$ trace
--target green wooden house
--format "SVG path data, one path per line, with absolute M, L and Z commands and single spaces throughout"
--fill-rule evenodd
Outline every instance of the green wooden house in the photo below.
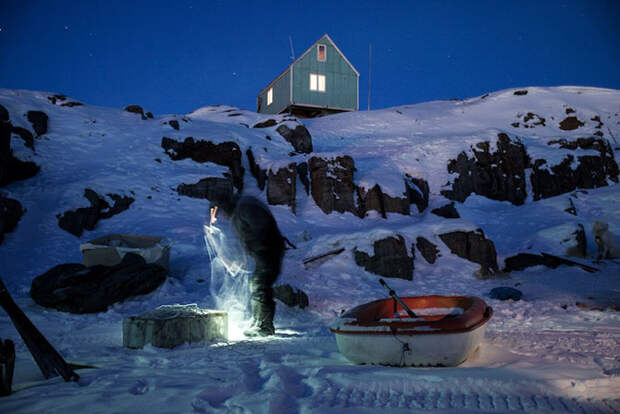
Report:
M 359 110 L 359 73 L 338 48 L 329 36 L 325 34 L 297 59 L 282 73 L 259 93 L 257 100 L 257 112 L 269 114 L 288 113 L 304 117 L 320 116 L 332 113 Z

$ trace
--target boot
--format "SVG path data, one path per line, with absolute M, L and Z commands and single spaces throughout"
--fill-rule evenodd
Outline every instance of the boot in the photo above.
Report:
M 269 336 L 275 334 L 275 329 L 273 323 L 273 319 L 275 311 L 275 303 L 266 303 L 256 300 L 252 300 L 252 304 L 253 320 L 252 325 L 248 330 L 244 331 L 244 335 L 249 337 L 264 336 Z

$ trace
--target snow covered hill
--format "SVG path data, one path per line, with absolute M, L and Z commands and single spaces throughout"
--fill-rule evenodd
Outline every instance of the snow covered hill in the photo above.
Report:
M 100 366 L 98 370 L 81 370 L 79 384 L 50 381 L 0 400 L 0 409 L 5 412 L 55 412 L 89 407 L 89 412 L 129 412 L 138 408 L 158 412 L 373 412 L 388 409 L 397 412 L 617 412 L 620 408 L 620 316 L 620 264 L 616 259 L 593 263 L 597 252 L 591 228 L 594 221 L 608 222 L 611 233 L 620 234 L 618 167 L 620 128 L 620 91 L 585 87 L 529 88 L 504 90 L 461 101 L 442 101 L 306 120 L 263 115 L 226 106 L 207 106 L 185 115 L 157 115 L 91 106 L 51 93 L 0 89 L 0 122 L 10 138 L 11 155 L 3 141 L 0 198 L 19 201 L 24 213 L 0 245 L 0 276 L 20 306 L 67 360 Z M 268 202 L 284 234 L 299 248 L 287 251 L 280 281 L 308 293 L 309 308 L 289 308 L 278 302 L 275 338 L 248 340 L 236 335 L 231 342 L 164 349 L 129 350 L 122 347 L 121 319 L 165 304 L 192 303 L 211 308 L 221 305 L 211 293 L 211 268 L 202 236 L 212 192 L 242 190 Z M 482 296 L 495 310 L 481 348 L 471 359 L 458 368 L 403 368 L 350 365 L 339 353 L 328 325 L 342 310 L 386 295 L 378 276 L 400 275 L 388 281 L 401 295 L 450 294 Z M 58 264 L 82 262 L 78 244 L 109 233 L 129 233 L 164 236 L 172 242 L 168 281 L 154 292 L 113 306 L 102 314 L 74 315 L 39 307 L 29 296 L 31 280 Z M 133 200 L 116 214 L 98 221 L 93 230 L 75 229 L 74 234 L 58 226 L 63 215 L 92 204 L 83 194 L 90 188 L 112 206 L 119 200 Z M 16 389 L 41 378 L 7 315 L 0 311 L 0 338 L 12 338 L 17 346 Z M 518 266 L 518 254 L 565 256 L 569 249 L 586 257 L 571 259 L 601 269 L 593 274 L 576 267 Z M 516 287 L 524 293 L 519 302 L 492 300 L 486 294 L 496 286 Z M 304 267 L 304 259 L 343 247 L 344 252 Z M 466 235 L 468 246 L 451 245 L 457 233 Z M 431 211 L 442 207 L 459 218 L 446 218 Z M 389 257 L 379 257 L 377 246 L 388 246 Z

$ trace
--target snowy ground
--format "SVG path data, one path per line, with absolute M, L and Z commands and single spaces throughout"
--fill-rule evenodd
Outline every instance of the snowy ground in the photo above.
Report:
M 140 410 L 156 413 L 276 412 L 281 413 L 312 412 L 324 413 L 397 412 L 620 412 L 620 315 L 612 310 L 594 310 L 620 305 L 620 263 L 612 260 L 593 265 L 602 270 L 592 274 L 575 267 L 535 268 L 511 273 L 508 279 L 476 280 L 472 275 L 478 266 L 454 256 L 434 235 L 444 230 L 480 228 L 495 242 L 499 260 L 529 248 L 549 250 L 555 248 L 545 235 L 566 224 L 584 223 L 592 256 L 595 250 L 590 230 L 593 220 L 608 220 L 611 230 L 620 235 L 620 194 L 616 184 L 573 197 L 578 217 L 564 213 L 570 194 L 518 206 L 474 196 L 456 207 L 463 218 L 453 223 L 428 213 L 359 219 L 350 213 L 325 216 L 304 192 L 298 191 L 298 216 L 283 206 L 271 207 L 285 235 L 298 244 L 298 250 L 287 251 L 281 281 L 307 291 L 311 305 L 306 310 L 290 309 L 279 303 L 276 318 L 277 337 L 162 349 L 130 350 L 122 347 L 122 319 L 164 304 L 193 303 L 212 308 L 215 302 L 209 293 L 210 268 L 202 233 L 209 202 L 180 196 L 172 189 L 181 183 L 193 183 L 206 176 L 221 176 L 222 167 L 185 161 L 171 161 L 160 146 L 162 135 L 180 140 L 188 136 L 219 142 L 233 140 L 243 147 L 263 148 L 258 159 L 264 168 L 289 162 L 290 146 L 272 129 L 245 128 L 268 117 L 227 107 L 206 107 L 185 116 L 156 116 L 153 121 L 116 109 L 85 106 L 70 108 L 51 105 L 46 93 L 0 90 L 0 103 L 9 110 L 12 124 L 32 129 L 23 115 L 28 109 L 43 109 L 50 117 L 49 133 L 35 141 L 36 154 L 13 138 L 14 155 L 37 162 L 42 168 L 38 176 L 0 189 L 5 196 L 18 199 L 27 210 L 15 232 L 8 234 L 0 248 L 0 274 L 17 303 L 67 360 L 100 367 L 81 371 L 79 383 L 65 383 L 58 379 L 45 382 L 6 314 L 0 311 L 0 338 L 12 338 L 18 347 L 13 396 L 0 399 L 0 412 L 54 413 L 59 412 L 125 413 Z M 445 203 L 438 190 L 450 178 L 445 167 L 447 160 L 473 143 L 495 136 L 500 131 L 521 136 L 527 148 L 555 157 L 541 143 L 558 137 L 581 136 L 594 131 L 595 122 L 588 121 L 597 114 L 605 123 L 605 137 L 619 136 L 620 91 L 568 88 L 530 88 L 527 96 L 515 96 L 511 90 L 458 102 L 441 102 L 332 116 L 306 122 L 317 154 L 349 154 L 356 160 L 356 183 L 381 184 L 384 191 L 399 196 L 402 173 L 426 178 L 431 185 L 431 209 Z M 386 295 L 377 278 L 354 264 L 352 247 L 367 250 L 374 239 L 395 233 L 402 234 L 410 244 L 420 234 L 437 243 L 442 255 L 433 266 L 416 257 L 413 282 L 390 278 L 389 284 L 403 296 L 426 294 L 481 295 L 495 310 L 482 345 L 470 359 L 457 368 L 405 368 L 352 365 L 340 355 L 328 324 L 342 310 Z M 106 313 L 76 316 L 39 307 L 28 296 L 31 280 L 56 264 L 81 261 L 78 243 L 110 233 L 135 233 L 164 236 L 173 242 L 169 280 L 152 294 L 111 307 Z M 99 223 L 96 229 L 78 238 L 58 228 L 56 214 L 89 204 L 82 196 L 85 186 L 101 193 L 131 194 L 136 200 L 129 210 Z M 484 296 L 495 286 L 513 286 L 523 291 L 523 300 L 501 302 Z M 569 106 L 586 122 L 583 131 L 561 132 L 556 128 Z M 529 110 L 547 118 L 547 126 L 524 130 L 509 125 Z M 346 247 L 344 253 L 307 270 L 300 261 L 335 247 Z M 264 198 L 250 174 L 244 157 L 246 192 Z M 182 128 L 177 132 L 163 122 L 177 118 Z

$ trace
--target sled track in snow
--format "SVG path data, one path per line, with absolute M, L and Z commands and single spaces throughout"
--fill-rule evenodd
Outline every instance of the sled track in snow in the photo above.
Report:
M 474 412 L 527 412 L 592 413 L 620 413 L 620 399 L 611 398 L 600 400 L 588 399 L 584 400 L 551 395 L 496 392 L 429 391 L 421 389 L 400 390 L 390 389 L 376 389 L 372 385 L 366 388 L 362 383 L 354 386 L 342 386 L 329 382 L 316 392 L 310 403 L 309 409 L 334 408 L 351 408 L 390 409 L 426 411 L 447 410 Z

